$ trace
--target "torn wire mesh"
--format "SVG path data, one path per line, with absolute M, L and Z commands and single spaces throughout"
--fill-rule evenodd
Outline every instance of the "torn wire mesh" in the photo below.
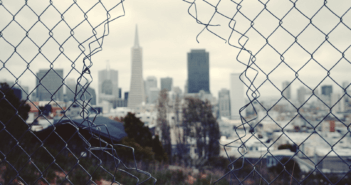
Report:
M 222 145 L 230 163 L 226 174 L 214 183 L 218 183 L 225 178 L 230 179 L 233 184 L 349 184 L 351 164 L 349 159 L 351 148 L 344 144 L 350 142 L 350 123 L 348 110 L 350 94 L 348 89 L 350 85 L 348 73 L 350 69 L 351 3 L 347 1 L 271 0 L 196 0 L 192 1 L 182 0 L 189 5 L 188 14 L 199 24 L 204 26 L 195 39 L 199 42 L 207 32 L 221 39 L 238 52 L 236 60 L 244 66 L 240 79 L 247 89 L 246 96 L 248 103 L 240 109 L 241 124 L 234 127 L 234 141 Z M 290 155 L 283 154 L 278 146 L 292 146 Z M 294 86 L 300 86 L 297 90 L 297 100 L 292 99 L 291 90 Z M 275 95 L 275 98 L 263 99 L 268 95 Z M 264 137 L 264 133 L 272 133 L 274 136 Z M 265 130 L 269 124 L 273 132 Z M 300 171 L 296 170 L 298 165 Z
M 121 147 L 131 150 L 131 154 L 134 155 L 134 148 L 114 143 L 115 139 L 110 133 L 106 125 L 96 125 L 95 121 L 99 112 L 91 106 L 93 94 L 89 87 L 93 80 L 90 69 L 93 65 L 92 56 L 101 51 L 105 37 L 109 35 L 109 23 L 125 15 L 123 4 L 124 0 L 101 0 L 80 2 L 76 1 L 58 1 L 54 0 L 46 1 L 27 0 L 21 1 L 0 0 L 0 33 L 1 63 L 0 73 L 15 82 L 1 83 L 0 100 L 2 110 L 0 122 L 0 184 L 49 184 L 54 181 L 60 184 L 96 184 L 98 179 L 102 176 L 112 184 L 119 184 L 118 174 L 128 175 L 136 180 L 139 184 L 150 180 L 156 183 L 156 179 L 147 172 L 140 170 L 137 166 L 127 167 L 117 155 L 116 148 Z M 51 119 L 47 112 L 46 108 L 32 100 L 31 96 L 45 100 L 51 109 L 55 109 L 57 118 Z M 35 88 L 31 89 L 20 83 L 20 79 L 34 76 L 37 83 Z M 34 133 L 33 130 L 37 121 L 44 121 L 49 123 L 48 128 L 41 132 Z M 64 86 L 73 96 L 73 101 L 69 103 L 62 103 Z M 12 93 L 16 88 L 24 92 L 20 103 L 14 98 Z M 29 123 L 24 112 L 29 110 L 36 112 L 35 116 Z M 80 118 L 73 120 L 68 110 L 77 108 L 80 112 L 76 115 Z M 62 65 L 72 66 L 70 70 L 63 75 Z M 131 172 L 143 174 L 147 177 L 142 179 Z M 66 83 L 73 77 L 73 86 Z M 60 81 L 49 81 L 52 76 Z M 110 161 L 108 166 L 102 158 Z M 38 68 L 43 69 L 37 73 Z M 89 156 L 89 161 L 84 157 Z

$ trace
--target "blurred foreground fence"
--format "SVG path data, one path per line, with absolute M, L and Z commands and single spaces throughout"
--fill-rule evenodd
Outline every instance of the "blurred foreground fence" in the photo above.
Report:
M 217 183 L 229 178 L 233 184 L 351 184 L 350 168 L 351 162 L 350 134 L 349 83 L 344 81 L 349 80 L 351 31 L 351 2 L 346 0 L 330 1 L 290 0 L 250 0 L 246 1 L 226 0 L 201 0 L 183 1 L 189 4 L 188 14 L 204 27 L 196 39 L 200 40 L 201 34 L 210 33 L 226 42 L 238 52 L 236 60 L 245 66 L 240 78 L 247 88 L 246 94 L 249 101 L 241 110 L 241 124 L 234 127 L 235 140 L 222 144 L 230 162 L 225 176 L 219 179 Z M 133 153 L 133 147 L 113 144 L 116 138 L 108 133 L 110 128 L 95 123 L 97 110 L 91 107 L 92 94 L 88 89 L 93 79 L 89 69 L 93 66 L 92 56 L 102 50 L 103 39 L 108 35 L 110 22 L 124 15 L 123 1 L 104 0 L 81 3 L 77 1 L 47 1 L 31 0 L 27 1 L 0 0 L 0 60 L 2 64 L 0 71 L 1 76 L 11 76 L 15 83 L 1 84 L 0 99 L 0 184 L 51 184 L 53 180 L 61 184 L 97 184 L 94 180 L 102 176 L 110 183 L 119 184 L 119 178 L 125 174 L 136 179 L 137 184 L 156 181 L 152 174 L 138 169 L 136 163 L 131 167 L 124 165 L 116 151 L 116 147 L 122 147 Z M 57 118 L 49 119 L 45 107 L 35 103 L 30 97 L 35 96 L 47 100 L 46 104 L 56 105 Z M 25 75 L 35 76 L 37 83 L 35 88 L 29 91 L 18 81 Z M 51 126 L 46 132 L 41 134 L 33 134 L 34 123 L 42 120 L 47 121 Z M 74 95 L 74 101 L 67 107 L 59 101 L 63 96 L 63 86 Z M 58 67 L 60 62 L 67 62 L 72 68 L 65 77 Z M 80 120 L 72 120 L 68 110 L 79 107 Z M 291 88 L 300 85 L 297 102 L 291 98 Z M 65 83 L 71 74 L 78 77 L 73 88 Z M 49 68 L 38 73 L 33 70 L 32 66 L 49 66 Z M 55 75 L 60 77 L 60 82 L 43 80 Z M 269 101 L 260 100 L 265 95 L 279 95 Z M 28 111 L 36 112 L 35 117 L 28 118 Z M 133 172 L 143 174 L 145 178 L 141 180 Z M 333 89 L 342 93 L 336 96 L 332 94 Z M 290 149 L 291 153 L 275 148 L 279 144 L 280 149 Z M 17 96 L 19 89 L 22 94 L 22 102 Z M 268 171 L 267 166 L 277 166 L 272 170 Z M 109 165 L 105 165 L 104 160 L 112 161 Z M 63 127 L 58 128 L 54 123 L 60 123 Z M 55 150 L 46 145 L 54 146 Z M 283 82 L 283 89 L 279 84 Z

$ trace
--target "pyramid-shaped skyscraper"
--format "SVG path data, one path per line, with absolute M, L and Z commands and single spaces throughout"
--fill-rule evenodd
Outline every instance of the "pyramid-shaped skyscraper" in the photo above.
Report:
M 128 107 L 132 109 L 134 109 L 143 102 L 145 101 L 144 83 L 143 76 L 142 53 L 142 49 L 139 44 L 138 34 L 138 30 L 136 26 L 135 39 L 134 45 L 131 50 L 132 54 L 131 77 L 131 82 L 129 95 L 128 100 Z

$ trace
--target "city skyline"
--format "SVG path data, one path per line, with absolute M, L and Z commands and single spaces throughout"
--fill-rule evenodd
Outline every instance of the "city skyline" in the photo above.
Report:
M 199 44 L 196 37 L 204 26 L 195 23 L 193 18 L 187 13 L 189 5 L 180 1 L 168 3 L 158 0 L 147 2 L 140 0 L 124 2 L 126 15 L 117 21 L 110 23 L 110 34 L 104 41 L 103 50 L 92 57 L 93 65 L 90 69 L 93 79 L 91 87 L 98 90 L 98 72 L 106 67 L 99 64 L 109 60 L 112 69 L 118 69 L 120 79 L 119 86 L 127 93 L 130 87 L 130 43 L 133 43 L 133 39 L 135 24 L 144 30 L 139 34 L 143 37 L 144 56 L 144 77 L 153 75 L 159 78 L 169 76 L 174 79 L 173 85 L 183 88 L 186 80 L 186 53 L 191 49 L 204 49 L 211 53 L 210 57 L 211 65 L 210 72 L 211 76 L 210 81 L 212 94 L 217 95 L 221 88 L 229 86 L 229 79 L 224 77 L 233 72 L 242 72 L 246 67 L 239 63 L 236 58 L 239 50 L 229 46 L 226 42 L 207 32 L 202 33 L 198 38 Z M 321 79 L 314 77 L 327 72 L 323 70 L 317 71 L 322 68 L 311 61 L 299 74 L 300 80 L 314 88 Z M 268 78 L 280 88 L 283 81 L 292 81 L 296 75 L 283 64 Z M 286 62 L 295 70 L 309 59 L 307 55 L 293 46 L 291 50 L 283 56 L 292 60 Z M 265 51 L 266 55 L 259 55 L 257 59 L 258 64 L 267 63 L 259 66 L 270 70 L 261 69 L 267 73 L 280 62 L 274 54 L 270 55 L 270 51 Z M 340 83 L 345 79 L 349 79 L 349 66 L 342 60 L 332 71 L 331 76 L 336 78 L 336 82 Z M 30 64 L 30 70 L 36 72 L 41 68 L 49 68 L 51 64 L 40 55 Z M 19 63 L 18 57 L 7 61 L 6 67 L 16 76 L 21 75 L 25 67 L 17 67 Z M 18 80 L 23 84 L 28 84 L 30 92 L 35 88 L 35 76 L 28 71 Z M 64 77 L 69 73 L 72 62 L 60 58 L 54 62 L 53 69 L 64 68 Z M 317 52 L 313 56 L 324 65 L 331 68 L 326 61 L 334 61 L 335 55 L 321 52 Z M 262 97 L 270 96 L 271 92 L 275 96 L 280 96 L 279 92 L 275 90 L 271 91 L 272 87 L 268 82 L 259 89 Z M 37 52 L 37 47 L 22 49 L 17 50 L 27 61 L 32 59 L 31 53 Z M 292 97 L 296 97 L 296 90 L 302 85 L 298 80 L 291 84 Z M 14 77 L 5 70 L 1 74 L 0 79 L 7 78 L 7 81 L 15 81 Z M 77 48 L 74 44 L 70 47 L 64 49 L 68 56 L 73 56 Z M 222 26 L 219 31 L 224 38 L 228 38 L 231 30 Z M 333 44 L 342 45 L 346 42 L 331 35 L 330 39 Z M 264 73 L 260 71 L 255 85 L 259 86 L 262 81 L 266 80 Z M 255 42 L 247 46 L 255 52 L 260 45 L 260 41 Z M 147 11 L 145 7 L 151 7 L 162 4 L 162 8 L 156 8 L 153 12 Z M 76 72 L 71 72 L 68 77 L 77 79 L 80 75 Z M 54 52 L 46 48 L 45 53 L 51 59 Z M 76 63 L 76 68 L 80 71 L 82 64 L 80 58 Z M 11 54 L 11 47 L 4 46 L 3 51 Z M 335 92 L 342 91 L 333 84 Z M 324 83 L 335 83 L 327 78 Z M 250 35 L 253 40 L 259 40 L 254 35 Z M 327 51 L 328 48 L 322 47 L 320 51 Z M 313 35 L 309 31 L 306 35 Z M 35 34 L 31 36 L 36 40 Z M 332 20 L 326 20 L 328 24 Z M 218 24 L 224 23 L 219 20 Z M 336 39 L 336 44 L 332 39 Z M 348 55 L 349 50 L 344 55 Z

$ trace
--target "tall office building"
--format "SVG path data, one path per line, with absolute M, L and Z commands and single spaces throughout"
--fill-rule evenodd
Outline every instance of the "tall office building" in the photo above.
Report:
M 150 87 L 150 92 L 149 103 L 152 104 L 156 104 L 157 101 L 159 96 L 160 90 L 160 89 L 156 87 L 152 87 L 151 89 Z
M 333 96 L 332 98 L 333 92 L 333 90 L 332 85 L 324 85 L 322 86 L 321 87 L 321 93 L 320 98 L 322 102 L 326 104 L 330 107 L 336 102 L 331 102 L 335 100 L 336 96 Z M 334 112 L 336 110 L 338 110 L 334 108 Z M 325 110 L 329 109 L 324 106 L 327 109 Z
M 340 112 L 344 112 L 346 109 L 345 105 L 345 101 L 344 96 L 343 98 L 341 94 L 333 93 L 332 93 L 330 98 L 331 100 L 331 105 L 330 103 L 331 108 L 333 105 L 332 112 L 335 113 Z
M 288 81 L 284 81 L 283 83 L 283 87 L 282 92 L 283 90 L 283 96 L 287 99 L 291 99 L 291 85 L 288 85 L 291 83 Z
M 342 83 L 342 87 L 347 89 L 349 91 L 350 88 L 351 90 L 351 86 L 349 87 L 347 87 L 351 84 L 347 81 L 343 81 Z
M 96 94 L 95 89 L 94 89 L 90 87 L 88 87 L 87 91 L 86 89 L 87 97 L 88 95 L 90 99 L 91 97 L 90 104 L 92 105 L 96 105 Z
M 307 91 L 305 87 L 301 86 L 297 91 L 297 98 L 298 102 L 302 105 L 306 100 L 305 96 L 307 95 Z
M 231 118 L 236 120 L 240 119 L 240 116 L 239 112 L 242 106 L 243 107 L 245 105 L 244 94 L 244 85 L 240 80 L 239 75 L 240 77 L 240 73 L 232 73 L 230 76 L 230 104 L 231 114 Z M 242 111 L 244 112 L 241 112 L 242 116 L 246 116 L 246 111 Z
M 347 81 L 345 81 L 342 83 L 342 87 L 347 91 L 343 91 L 342 94 L 346 94 L 345 95 L 342 100 L 345 105 L 344 104 L 345 110 L 348 108 L 348 105 L 351 99 L 348 95 L 351 95 L 351 86 L 348 86 L 351 84 Z
M 129 92 L 125 92 L 124 95 L 124 99 L 127 100 L 128 100 Z
M 105 101 L 109 101 L 111 102 L 119 98 L 118 78 L 118 71 L 110 69 L 109 65 L 106 66 L 108 67 L 104 70 L 99 71 L 98 75 L 98 82 L 99 82 L 98 86 L 99 98 L 99 103 L 100 103 L 105 100 Z
M 230 110 L 230 91 L 224 88 L 220 90 L 218 94 L 218 101 L 219 113 L 221 117 L 225 117 L 230 118 L 231 113 Z
M 51 101 L 49 100 L 63 101 L 63 89 L 62 85 L 63 81 L 63 69 L 48 69 L 44 70 L 40 70 L 37 74 L 37 78 L 36 85 L 38 86 L 36 92 L 37 97 L 38 101 Z
M 65 101 L 73 101 L 75 96 L 76 84 L 76 83 L 75 79 L 71 78 L 67 78 L 65 81 Z M 78 91 L 80 90 L 78 89 L 77 89 Z
M 176 96 L 177 97 L 178 95 L 179 98 L 182 97 L 182 93 L 183 94 L 181 89 L 179 88 L 181 87 L 176 87 L 178 86 L 174 87 L 173 86 L 174 98 L 173 98 L 174 100 Z
M 157 86 L 157 78 L 154 76 L 148 76 L 145 82 L 145 87 L 147 99 L 147 103 L 151 103 L 150 100 L 150 88 L 156 88 Z
M 206 93 L 210 93 L 210 84 L 209 77 L 210 79 L 209 70 L 209 53 L 204 50 L 191 50 L 191 52 L 187 54 L 187 65 L 188 69 L 187 88 L 187 93 L 199 93 L 200 90 L 204 90 Z
M 321 87 L 322 91 L 322 95 L 324 95 L 330 97 L 333 92 L 333 90 L 332 85 L 325 85 Z
M 161 90 L 166 89 L 168 91 L 172 91 L 173 81 L 173 79 L 169 77 L 165 77 L 167 78 L 161 78 Z
M 138 33 L 137 27 L 136 26 L 135 39 L 134 45 L 132 48 L 132 55 L 131 78 L 131 82 L 128 101 L 128 107 L 132 109 L 136 108 L 139 105 L 146 100 L 145 99 L 143 74 L 142 57 L 142 49 L 139 44 Z
M 83 87 L 79 85 L 77 88 L 77 93 L 76 100 L 80 100 L 89 101 L 90 99 L 90 104 L 92 105 L 96 105 L 96 93 L 94 88 L 88 87 L 85 91 L 81 88 Z M 71 78 L 67 78 L 65 82 L 66 86 L 65 97 L 65 101 L 74 101 L 76 90 L 76 80 Z M 82 96 L 82 93 L 85 93 L 84 96 Z

